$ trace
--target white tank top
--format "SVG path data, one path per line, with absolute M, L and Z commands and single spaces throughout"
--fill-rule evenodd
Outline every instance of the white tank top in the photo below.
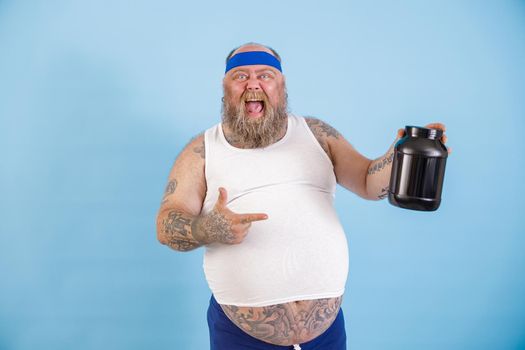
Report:
M 205 131 L 205 172 L 207 184 L 207 193 L 201 213 L 211 212 L 218 198 L 218 187 L 224 187 L 228 193 L 228 208 L 237 213 L 268 213 L 268 220 L 253 222 L 243 242 L 237 245 L 214 243 L 206 246 L 203 267 L 208 284 L 217 301 L 221 304 L 244 306 L 265 306 L 293 301 L 337 297 L 343 295 L 348 271 L 348 250 L 346 238 L 333 205 L 335 195 L 336 181 L 332 163 L 312 133 L 303 117 L 289 115 L 287 132 L 281 140 L 265 148 L 255 149 L 242 149 L 234 147 L 227 142 L 220 123 Z

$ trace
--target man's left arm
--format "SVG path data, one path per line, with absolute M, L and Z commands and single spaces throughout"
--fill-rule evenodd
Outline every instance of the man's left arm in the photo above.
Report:
M 371 200 L 378 200 L 386 198 L 388 194 L 389 185 L 391 173 L 392 163 L 394 156 L 394 146 L 400 138 L 399 134 L 398 136 L 388 150 L 383 156 L 372 161 L 367 170 L 366 179 L 366 188 Z
M 319 142 L 332 161 L 334 167 L 334 171 L 338 184 L 355 193 L 363 198 L 371 200 L 379 200 L 385 198 L 388 193 L 395 144 L 404 134 L 404 130 L 399 128 L 396 138 L 386 153 L 382 156 L 373 160 L 366 157 L 360 153 L 336 130 L 325 122 L 315 118 L 306 118 L 308 125 Z M 426 126 L 428 128 L 437 128 L 445 131 L 445 125 L 438 123 L 433 123 Z M 446 143 L 446 136 L 443 136 L 442 141 Z

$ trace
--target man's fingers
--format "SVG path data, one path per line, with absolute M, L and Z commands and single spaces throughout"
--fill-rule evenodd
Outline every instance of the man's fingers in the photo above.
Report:
M 445 133 L 446 129 L 446 126 L 444 124 L 440 123 L 432 123 L 425 126 L 427 128 L 436 129 L 440 129 L 444 131 Z
M 259 221 L 268 219 L 268 215 L 263 213 L 257 213 L 255 214 L 244 214 L 240 215 L 240 219 L 241 223 L 245 223 L 244 224 L 253 222 L 254 221 Z
M 219 195 L 217 203 L 221 206 L 223 207 L 226 206 L 227 202 L 227 192 L 225 188 L 221 187 L 219 187 Z

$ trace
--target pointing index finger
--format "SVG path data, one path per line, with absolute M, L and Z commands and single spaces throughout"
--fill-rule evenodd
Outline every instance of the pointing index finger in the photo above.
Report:
M 241 222 L 244 223 L 248 223 L 256 221 L 259 221 L 268 219 L 268 215 L 263 213 L 255 213 L 253 214 L 242 214 L 241 217 Z

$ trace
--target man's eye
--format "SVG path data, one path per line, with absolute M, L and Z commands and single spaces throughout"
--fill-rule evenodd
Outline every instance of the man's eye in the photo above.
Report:
M 240 74 L 236 76 L 236 80 L 245 80 L 247 77 L 248 76 L 244 74 Z
M 262 74 L 261 73 L 260 78 L 265 80 L 270 78 L 270 75 L 265 73 L 266 74 Z

